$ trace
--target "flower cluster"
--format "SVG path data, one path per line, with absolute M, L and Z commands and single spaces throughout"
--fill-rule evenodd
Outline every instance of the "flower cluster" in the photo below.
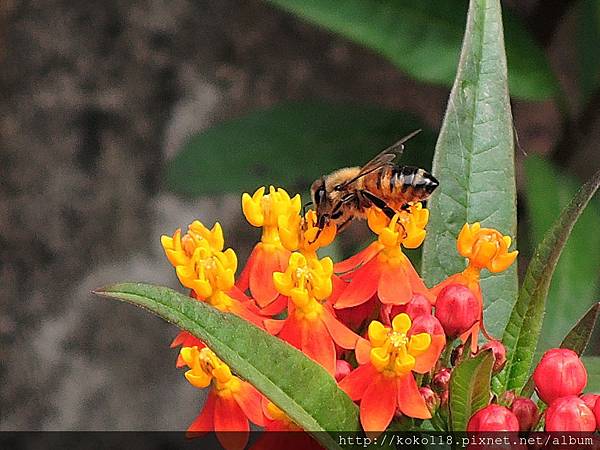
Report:
M 518 253 L 510 250 L 511 238 L 477 223 L 465 224 L 458 237 L 457 252 L 468 260 L 465 270 L 428 289 L 403 250 L 418 248 L 425 239 L 429 212 L 421 203 L 410 204 L 390 219 L 374 206 L 367 211 L 367 224 L 375 236 L 374 241 L 354 256 L 336 263 L 330 257 L 320 257 L 318 250 L 334 241 L 337 231 L 333 221 L 320 230 L 315 210 L 301 214 L 300 196 L 291 197 L 284 189 L 271 187 L 242 196 L 242 210 L 249 223 L 262 229 L 261 237 L 237 279 L 237 255 L 225 246 L 222 229 L 217 223 L 210 230 L 198 221 L 192 223 L 184 235 L 179 229 L 171 236 L 162 236 L 163 248 L 182 285 L 189 289 L 193 298 L 245 319 L 300 350 L 323 367 L 352 399 L 360 404 L 360 420 L 364 431 L 375 435 L 383 431 L 395 420 L 435 421 L 448 402 L 448 385 L 453 365 L 474 353 L 491 347 L 496 359 L 495 371 L 500 371 L 506 358 L 502 344 L 487 335 L 483 322 L 483 298 L 479 282 L 481 270 L 497 273 L 509 268 Z M 250 422 L 267 430 L 303 431 L 289 417 L 248 383 L 241 379 L 200 340 L 185 332 L 174 339 L 173 346 L 182 346 L 177 365 L 189 367 L 184 377 L 195 387 L 210 390 L 203 409 L 189 428 L 190 432 L 216 431 L 220 442 L 228 449 L 243 448 L 247 442 Z M 532 416 L 528 406 L 515 400 L 510 416 L 513 428 Z M 471 428 L 484 428 L 490 417 L 502 417 L 506 412 L 479 411 L 472 419 Z M 478 339 L 481 329 L 488 342 L 479 348 Z M 224 432 L 242 431 L 233 435 Z

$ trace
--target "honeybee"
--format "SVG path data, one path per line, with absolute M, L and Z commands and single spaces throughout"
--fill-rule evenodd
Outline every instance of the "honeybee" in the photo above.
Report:
M 355 218 L 365 218 L 367 210 L 373 206 L 382 210 L 390 219 L 399 211 L 408 207 L 411 203 L 426 200 L 440 183 L 433 175 L 418 167 L 397 165 L 392 161 L 402 154 L 406 142 L 422 130 L 417 130 L 403 138 L 376 156 L 362 167 L 352 167 L 339 169 L 314 181 L 311 187 L 312 202 L 315 206 L 317 215 L 317 225 L 321 231 L 330 222 L 336 223 L 338 231 L 342 230 Z

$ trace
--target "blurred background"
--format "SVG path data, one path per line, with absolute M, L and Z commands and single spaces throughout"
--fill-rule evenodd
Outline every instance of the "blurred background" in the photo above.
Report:
M 90 290 L 119 280 L 148 281 L 180 288 L 160 246 L 160 237 L 198 218 L 209 226 L 218 219 L 224 227 L 227 245 L 236 249 L 242 262 L 259 233 L 245 223 L 240 210 L 240 194 L 271 183 L 306 195 L 312 179 L 335 168 L 365 162 L 381 149 L 418 127 L 425 131 L 408 145 L 405 160 L 428 168 L 455 71 L 466 17 L 465 0 L 354 0 L 341 3 L 322 0 L 230 1 L 168 0 L 0 1 L 0 405 L 0 430 L 183 430 L 197 414 L 203 398 L 174 366 L 176 351 L 168 348 L 176 328 L 134 307 L 92 297 Z M 600 166 L 600 3 L 596 0 L 503 1 L 507 52 L 517 141 L 521 266 L 575 189 Z M 600 202 L 594 201 L 580 221 L 560 262 L 551 291 L 541 345 L 553 345 L 598 296 L 600 265 Z M 342 256 L 369 236 L 360 223 L 348 231 L 332 253 Z

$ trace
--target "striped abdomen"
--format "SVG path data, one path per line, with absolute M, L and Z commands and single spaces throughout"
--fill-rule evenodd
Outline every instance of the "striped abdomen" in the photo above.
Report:
M 411 166 L 403 166 L 389 165 L 383 167 L 379 170 L 365 176 L 363 180 L 363 188 L 378 196 L 387 202 L 392 208 L 397 209 L 410 202 L 417 202 L 427 199 L 439 184 L 435 177 L 426 171 L 420 168 Z

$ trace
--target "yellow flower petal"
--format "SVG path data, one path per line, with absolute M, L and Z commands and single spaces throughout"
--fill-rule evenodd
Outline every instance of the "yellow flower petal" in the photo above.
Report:
M 381 347 L 376 347 L 371 349 L 370 354 L 370 359 L 372 364 L 378 371 L 382 371 L 386 367 L 387 367 L 390 361 L 390 354 Z
M 394 331 L 399 333 L 406 334 L 412 325 L 410 317 L 405 313 L 397 314 L 392 321 L 392 327 Z
M 370 342 L 373 347 L 381 347 L 387 338 L 390 329 L 386 327 L 379 321 L 373 320 L 369 325 L 368 330 L 368 334 Z
M 212 376 L 202 371 L 197 371 L 189 370 L 185 372 L 185 377 L 188 381 L 191 384 L 195 387 L 200 388 L 204 388 L 208 387 L 212 379 Z
M 408 348 L 409 353 L 414 356 L 418 356 L 423 353 L 428 349 L 431 344 L 431 336 L 427 333 L 421 333 L 411 336 L 409 341 Z
M 414 368 L 416 361 L 414 357 L 409 354 L 406 354 L 401 357 L 399 356 L 395 359 L 394 364 L 394 368 L 397 375 L 401 375 L 410 372 Z

